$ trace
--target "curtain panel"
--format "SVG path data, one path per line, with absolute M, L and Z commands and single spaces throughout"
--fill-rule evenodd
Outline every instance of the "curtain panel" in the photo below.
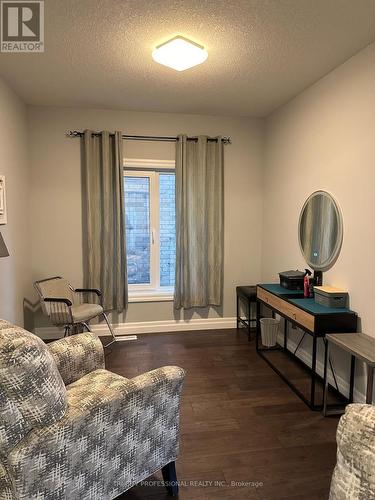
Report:
M 125 216 L 123 170 L 122 133 L 118 132 L 111 134 L 107 131 L 94 135 L 92 131 L 85 130 L 82 140 L 82 183 L 83 225 L 83 250 L 84 286 L 88 288 L 100 288 L 103 294 L 103 306 L 106 311 L 116 311 L 120 313 L 127 308 L 128 296 L 125 233 Z
M 174 305 L 176 309 L 197 307 L 216 306 L 222 305 L 223 285 L 223 257 L 224 215 L 223 170 L 223 143 L 220 137 L 215 141 L 209 141 L 207 136 L 199 136 L 197 141 L 188 141 L 187 136 L 180 135 L 176 144 L 176 275 Z

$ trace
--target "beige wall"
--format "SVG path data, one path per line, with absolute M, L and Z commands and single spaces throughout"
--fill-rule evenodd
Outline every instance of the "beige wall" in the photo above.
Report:
M 235 315 L 235 288 L 237 284 L 256 283 L 260 278 L 261 199 L 261 183 L 263 152 L 263 129 L 261 120 L 193 115 L 151 113 L 80 109 L 31 107 L 29 111 L 30 126 L 32 192 L 31 216 L 38 223 L 33 226 L 32 256 L 33 279 L 36 279 L 61 273 L 78 286 L 82 283 L 81 191 L 80 180 L 80 140 L 65 137 L 66 132 L 71 129 L 118 129 L 130 134 L 151 135 L 175 135 L 182 132 L 187 134 L 230 135 L 234 144 L 225 147 L 225 285 L 223 310 L 198 310 L 193 316 L 218 316 L 231 317 Z M 155 303 L 130 304 L 127 318 L 127 322 L 175 319 L 171 301 Z M 142 158 L 174 159 L 174 144 L 126 142 L 125 157 Z M 185 317 L 192 316 L 190 311 Z
M 351 306 L 360 316 L 362 331 L 375 336 L 375 310 L 373 297 L 375 274 L 374 266 L 375 242 L 375 44 L 372 44 L 273 114 L 267 119 L 265 144 L 266 158 L 264 184 L 264 212 L 262 267 L 262 278 L 264 282 L 276 281 L 278 271 L 306 267 L 298 245 L 297 234 L 298 216 L 304 201 L 310 193 L 318 189 L 327 190 L 335 196 L 342 210 L 344 223 L 344 237 L 341 255 L 333 268 L 323 276 L 325 283 L 346 288 L 350 291 Z M 341 357 L 337 361 L 342 374 L 347 372 L 347 358 Z
M 375 211 L 375 44 L 372 44 L 270 116 L 265 123 L 256 119 L 84 109 L 29 107 L 27 128 L 24 104 L 0 81 L 0 141 L 3 161 L 0 173 L 7 175 L 9 224 L 0 228 L 9 247 L 11 258 L 0 260 L 0 316 L 22 324 L 22 298 L 29 293 L 31 280 L 60 273 L 77 285 L 82 284 L 80 154 L 79 140 L 66 138 L 65 133 L 70 129 L 119 129 L 131 134 L 173 135 L 183 132 L 189 134 L 232 135 L 233 145 L 225 147 L 225 288 L 223 310 L 197 311 L 192 315 L 233 317 L 235 313 L 235 285 L 242 283 L 276 281 L 279 270 L 306 267 L 298 247 L 297 232 L 298 215 L 304 201 L 316 188 L 330 191 L 340 204 L 344 220 L 344 240 L 341 254 L 333 269 L 325 274 L 325 283 L 348 288 L 351 299 L 351 307 L 360 314 L 360 329 L 374 336 L 375 312 L 371 297 L 374 279 Z M 127 322 L 174 319 L 172 303 L 130 304 Z M 125 152 L 126 157 L 168 159 L 175 157 L 172 144 L 127 142 Z M 347 359 L 335 353 L 339 373 L 345 375 Z M 28 202 L 29 192 L 31 196 L 30 208 Z
M 29 229 L 31 221 L 29 217 L 29 177 L 27 143 L 27 121 L 26 108 L 4 81 L 0 79 L 0 147 L 1 155 L 0 174 L 6 176 L 7 195 L 8 223 L 0 226 L 0 231 L 3 236 L 9 251 L 10 257 L 0 259 L 0 317 L 21 325 L 24 323 L 23 298 L 30 297 L 31 279 L 30 265 L 31 263 Z

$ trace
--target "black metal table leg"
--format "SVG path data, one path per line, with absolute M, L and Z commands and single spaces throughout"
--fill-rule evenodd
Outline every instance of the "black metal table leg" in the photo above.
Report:
M 296 354 L 304 339 L 306 335 L 306 332 L 303 332 L 303 334 L 295 349 L 294 350 L 293 354 L 296 355 Z
M 324 339 L 325 345 L 324 379 L 323 407 L 323 416 L 334 415 L 340 415 L 344 413 L 346 405 L 353 402 L 354 383 L 355 371 L 355 356 L 351 355 L 351 360 L 349 388 L 349 394 L 348 398 L 343 398 L 343 402 L 328 405 L 327 401 L 328 397 L 328 393 L 329 387 L 338 394 L 340 394 L 337 384 L 336 378 L 330 357 L 330 342 L 326 338 Z M 336 388 L 330 386 L 328 380 L 328 369 L 330 366 L 336 386 Z
M 353 402 L 354 391 L 354 387 L 355 369 L 355 361 L 356 359 L 354 355 L 351 355 L 351 360 L 350 379 L 349 399 L 350 404 L 351 403 Z
M 372 403 L 373 395 L 373 386 L 374 372 L 374 368 L 368 365 L 367 366 L 368 373 L 367 377 L 367 381 L 366 398 L 366 404 L 370 404 Z
M 323 415 L 326 416 L 327 412 L 328 387 L 328 366 L 329 346 L 329 342 L 324 338 L 325 351 L 324 354 L 324 368 L 323 385 Z
M 310 402 L 312 407 L 316 406 L 315 405 L 315 395 L 316 375 L 316 367 L 317 347 L 317 336 L 313 334 L 313 346 L 312 359 L 311 386 L 311 391 Z
M 260 303 L 257 299 L 256 304 L 256 349 L 258 352 L 259 348 L 259 344 L 260 328 Z
M 251 338 L 251 302 L 252 301 L 248 300 L 248 339 L 250 342 Z
M 237 329 L 239 329 L 239 296 L 237 293 L 236 300 L 236 304 L 237 320 Z
M 287 342 L 288 326 L 288 322 L 285 317 L 284 320 L 284 349 L 287 350 Z

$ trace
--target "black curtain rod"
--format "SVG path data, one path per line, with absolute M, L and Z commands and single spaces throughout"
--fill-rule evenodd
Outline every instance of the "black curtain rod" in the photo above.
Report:
M 153 136 L 131 135 L 125 135 L 127 134 L 121 136 L 125 140 L 153 141 L 162 142 L 176 142 L 179 140 L 178 137 L 170 136 Z M 77 137 L 81 137 L 85 134 L 81 131 L 77 131 L 76 130 L 67 132 L 67 136 L 73 138 Z M 222 137 L 223 144 L 232 144 L 231 137 Z M 197 137 L 188 137 L 187 141 L 188 140 L 193 141 L 198 141 Z M 217 142 L 217 138 L 209 138 L 208 141 L 213 142 Z M 93 135 L 97 136 L 101 133 L 95 133 L 94 131 Z

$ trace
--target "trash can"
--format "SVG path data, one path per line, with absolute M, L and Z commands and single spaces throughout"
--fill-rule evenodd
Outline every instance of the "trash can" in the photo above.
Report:
M 276 345 L 277 341 L 277 337 L 279 328 L 279 320 L 272 318 L 260 318 L 261 330 L 261 340 L 263 345 L 267 347 L 271 347 Z

